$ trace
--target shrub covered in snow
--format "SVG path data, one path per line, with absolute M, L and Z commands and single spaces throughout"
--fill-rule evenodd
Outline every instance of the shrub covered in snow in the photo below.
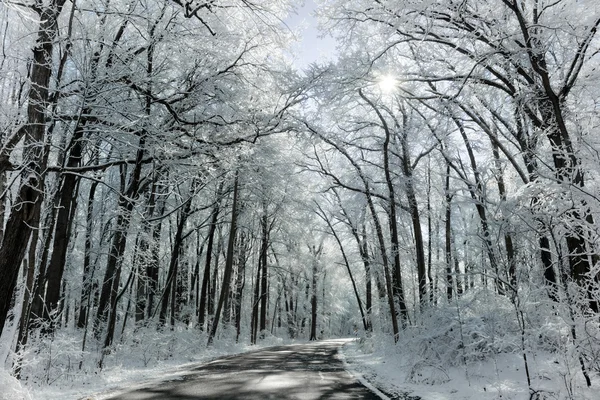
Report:
M 580 316 L 570 321 L 568 317 L 581 310 L 557 306 L 545 297 L 523 291 L 516 297 L 502 296 L 486 291 L 471 291 L 447 304 L 439 304 L 414 316 L 415 320 L 401 331 L 396 345 L 388 335 L 377 333 L 371 337 L 362 338 L 355 346 L 368 356 L 362 362 L 359 355 L 353 360 L 364 363 L 356 368 L 367 368 L 362 372 L 384 381 L 391 378 L 408 385 L 451 386 L 458 381 L 473 387 L 470 391 L 491 398 L 520 398 L 518 394 L 537 399 L 567 399 L 588 398 L 582 393 L 588 393 L 581 367 L 582 359 L 589 374 L 599 374 L 600 336 L 597 318 Z M 396 376 L 376 377 L 394 368 Z M 580 334 L 573 337 L 572 326 Z M 460 398 L 482 398 L 475 395 Z M 378 365 L 388 365 L 382 370 Z M 368 370 L 375 367 L 376 373 Z M 378 361 L 370 365 L 371 360 Z

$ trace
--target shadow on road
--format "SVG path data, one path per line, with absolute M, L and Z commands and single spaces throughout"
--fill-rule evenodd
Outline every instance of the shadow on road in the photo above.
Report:
M 270 348 L 216 361 L 192 370 L 181 380 L 162 382 L 155 385 L 122 394 L 112 398 L 113 400 L 170 399 L 243 399 L 247 400 L 262 399 L 361 399 L 374 400 L 379 398 L 353 378 L 343 368 L 343 364 L 336 356 L 339 344 L 327 342 L 303 345 L 281 346 Z

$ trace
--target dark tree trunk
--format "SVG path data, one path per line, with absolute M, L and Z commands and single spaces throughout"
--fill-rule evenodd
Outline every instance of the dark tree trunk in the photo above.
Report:
M 198 322 L 200 330 L 204 330 L 205 321 L 210 291 L 210 271 L 213 252 L 215 234 L 216 232 L 218 218 L 220 207 L 220 199 L 223 187 L 223 183 L 221 182 L 217 191 L 215 202 L 211 216 L 211 221 L 209 227 L 205 264 L 200 295 L 200 300 Z
M 52 331 L 54 324 L 51 318 L 51 314 L 57 309 L 60 300 L 61 286 L 66 260 L 68 246 L 72 225 L 77 204 L 77 195 L 79 179 L 75 174 L 67 174 L 62 177 L 62 181 L 59 187 L 60 196 L 55 224 L 54 238 L 48 266 L 46 270 L 45 280 L 46 292 L 43 316 L 44 320 L 51 322 L 49 326 Z M 78 126 L 75 131 L 72 141 L 71 151 L 66 164 L 67 168 L 77 167 L 80 164 L 83 150 L 83 145 L 81 141 L 83 134 L 83 126 Z
M 372 322 L 372 282 L 371 259 L 369 252 L 366 229 L 366 224 L 364 220 L 364 216 L 363 214 L 362 229 L 362 241 L 357 234 L 355 235 L 364 267 L 365 273 L 365 288 L 366 304 L 367 326 L 368 331 L 373 331 Z
M 268 293 L 268 261 L 267 254 L 269 242 L 269 231 L 267 209 L 266 201 L 263 201 L 263 214 L 261 218 L 261 247 L 260 256 L 261 260 L 260 289 L 260 309 L 259 328 L 259 332 L 266 330 L 266 321 Z
M 509 230 L 508 222 L 506 218 L 503 218 L 506 225 L 504 235 L 505 248 L 508 262 L 508 281 L 513 291 L 517 291 L 516 260 L 512 236 Z M 491 142 L 495 164 L 496 170 L 496 178 L 500 199 L 505 204 L 507 200 L 507 194 L 498 147 L 497 142 L 492 140 Z M 505 212 L 503 209 L 502 211 L 503 215 Z
M 32 230 L 37 228 L 39 221 L 39 211 L 43 197 L 44 185 L 44 173 L 47 162 L 47 156 L 45 152 L 44 140 L 46 127 L 46 111 L 49 100 L 48 86 L 52 72 L 52 64 L 53 42 L 58 30 L 58 18 L 62 10 L 65 0 L 53 0 L 50 4 L 39 11 L 40 21 L 30 69 L 31 88 L 28 95 L 27 122 L 24 128 L 25 140 L 24 158 L 28 164 L 22 174 L 20 187 L 14 204 L 7 221 L 0 250 L 0 335 L 3 329 L 12 303 L 12 299 L 18 278 L 18 273 L 27 248 Z
M 222 248 L 222 236 L 221 227 L 218 227 L 217 232 L 217 249 L 214 254 L 214 265 L 211 279 L 211 283 L 209 287 L 210 290 L 209 295 L 207 307 L 207 312 L 210 318 L 214 317 L 216 301 L 217 301 L 217 289 L 218 291 L 217 283 L 219 268 L 219 259 Z
M 294 305 L 295 305 L 294 298 L 294 292 L 295 284 L 293 276 L 291 276 L 289 286 L 284 284 L 284 297 L 286 309 L 287 323 L 288 330 L 288 334 L 291 339 L 295 339 L 297 335 L 296 317 Z
M 243 290 L 245 286 L 246 249 L 246 239 L 244 233 L 240 233 L 238 248 L 239 250 L 237 262 L 237 270 L 235 286 L 234 314 L 236 331 L 236 342 L 239 342 L 239 339 L 241 331 L 241 322 L 242 300 Z
M 198 228 L 196 231 L 196 260 L 192 274 L 191 278 L 190 287 L 190 303 L 195 311 L 193 315 L 197 318 L 199 314 L 199 306 L 200 284 L 200 267 L 202 256 L 204 253 L 204 249 L 208 240 L 205 237 L 201 243 L 200 240 L 200 233 Z M 188 322 L 192 323 L 193 319 L 191 315 L 190 318 L 191 318 Z
M 228 242 L 227 253 L 224 272 L 223 275 L 223 282 L 219 299 L 213 323 L 209 335 L 207 345 L 210 346 L 214 339 L 218 326 L 219 320 L 225 297 L 229 295 L 229 290 L 233 266 L 235 237 L 237 232 L 238 202 L 238 193 L 239 187 L 238 176 L 238 172 L 236 172 L 234 180 L 234 186 L 232 206 L 232 216 Z
M 177 278 L 178 274 L 179 258 L 182 247 L 182 242 L 183 230 L 187 221 L 191 208 L 192 198 L 190 198 L 185 203 L 179 215 L 178 222 L 173 244 L 167 277 L 167 279 L 161 301 L 161 307 L 159 317 L 159 323 L 165 326 L 169 302 L 173 305 L 175 304 L 175 297 L 177 289 Z M 171 325 L 174 325 L 174 320 L 176 316 L 171 312 Z M 173 308 L 172 306 L 172 311 L 176 311 Z
M 424 250 L 424 244 L 419 210 L 413 182 L 412 170 L 408 156 L 406 138 L 404 138 L 404 142 L 402 146 L 404 155 L 402 164 L 405 178 L 406 180 L 405 184 L 406 192 L 411 218 L 415 243 L 415 247 L 417 266 L 417 274 L 419 293 L 419 299 L 422 307 L 427 300 L 427 274 Z
M 86 325 L 92 290 L 93 280 L 95 269 L 91 264 L 92 234 L 93 230 L 94 210 L 94 202 L 95 192 L 98 184 L 97 180 L 91 183 L 88 197 L 86 223 L 83 266 L 82 288 L 81 292 L 78 315 L 77 326 L 78 328 L 83 329 Z
M 261 276 L 262 266 L 262 257 L 259 257 L 259 261 L 254 285 L 253 298 L 252 306 L 251 323 L 251 343 L 256 345 L 257 338 L 259 315 L 260 289 Z
M 385 134 L 385 138 L 382 149 L 385 179 L 388 191 L 388 223 L 390 232 L 391 250 L 394 262 L 393 271 L 393 291 L 394 297 L 398 302 L 400 314 L 403 322 L 407 320 L 408 312 L 405 301 L 405 297 L 402 279 L 399 249 L 399 242 L 397 226 L 396 201 L 395 189 L 391 174 L 389 158 L 389 147 L 392 137 L 390 130 L 385 119 L 376 105 L 363 94 L 362 90 L 359 90 L 359 94 L 369 105 L 376 113 L 382 125 Z M 422 237 L 421 235 L 421 242 L 420 251 L 417 241 L 416 243 L 419 290 L 419 298 L 421 303 L 425 300 L 424 295 L 426 292 L 425 269 L 423 256 Z M 420 234 L 420 224 L 417 230 L 415 230 L 415 240 Z M 412 186 L 408 181 L 407 191 L 407 195 Z M 412 212 L 411 213 L 414 223 L 414 216 Z M 419 263 L 422 258 L 423 264 Z M 402 161 L 409 162 L 407 159 Z M 425 292 L 421 291 L 423 287 Z M 411 200 L 409 197 L 409 205 Z
M 427 243 L 427 277 L 429 285 L 429 301 L 432 305 L 436 303 L 436 295 L 434 285 L 434 281 L 432 273 L 432 244 L 433 240 L 432 219 L 431 194 L 431 171 L 430 158 L 428 158 L 427 181 L 427 234 L 428 238 Z
M 39 230 L 35 230 L 32 232 L 27 261 L 24 266 L 25 280 L 26 285 L 23 295 L 23 306 L 19 323 L 19 327 L 16 353 L 19 354 L 20 352 L 27 344 L 29 336 L 29 316 L 31 305 L 31 295 L 34 289 L 35 273 L 36 247 L 35 243 L 37 243 L 39 234 Z M 19 357 L 19 361 L 15 362 L 15 377 L 20 380 L 21 367 L 20 356 L 16 356 Z
M 451 206 L 452 196 L 450 193 L 450 165 L 447 163 L 445 179 L 445 248 L 446 274 L 446 296 L 448 301 L 451 301 L 453 296 L 453 286 L 452 263 L 452 245 L 451 218 L 452 214 Z
M 142 162 L 145 151 L 145 140 L 143 135 L 139 142 L 139 148 L 136 159 L 127 189 L 120 195 L 118 203 L 118 212 L 113 239 L 109 250 L 107 265 L 103 281 L 94 328 L 94 333 L 96 338 L 100 338 L 102 326 L 106 321 L 109 313 L 116 313 L 116 304 L 114 300 L 116 299 L 120 282 L 122 259 L 126 247 L 127 239 L 127 231 L 131 221 L 131 214 L 133 210 L 140 185 Z M 112 342 L 113 332 L 109 324 L 107 336 L 111 340 L 104 340 L 109 346 Z
M 134 262 L 137 277 L 136 286 L 135 320 L 136 324 L 146 319 L 148 305 L 149 287 L 148 265 L 152 262 L 152 256 L 148 257 L 148 252 L 151 247 L 152 235 L 152 226 L 148 220 L 153 217 L 156 206 L 156 200 L 157 182 L 154 180 L 149 194 L 141 230 L 139 237 L 136 254 Z
M 36 263 L 37 267 L 37 274 L 35 277 L 30 307 L 29 306 L 28 325 L 31 328 L 42 328 L 42 332 L 49 333 L 51 330 L 50 323 L 43 323 L 49 319 L 44 316 L 44 309 L 46 294 L 46 270 L 51 251 L 54 229 L 51 228 L 44 231 L 41 253 L 39 259 Z M 60 191 L 56 190 L 53 196 L 52 200 L 47 200 L 50 204 L 45 208 L 49 209 L 43 222 L 43 226 L 54 227 L 55 223 L 56 215 L 55 209 L 58 205 L 60 196 Z
M 322 242 L 318 249 L 313 246 L 312 249 L 312 273 L 311 296 L 311 324 L 309 340 L 317 340 L 317 321 L 318 317 L 317 306 L 317 288 L 318 266 L 319 259 L 323 248 Z

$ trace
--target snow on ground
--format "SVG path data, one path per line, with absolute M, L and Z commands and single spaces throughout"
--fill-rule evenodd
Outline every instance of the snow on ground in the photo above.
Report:
M 263 341 L 258 345 L 251 345 L 247 343 L 232 344 L 229 340 L 217 341 L 208 349 L 202 345 L 206 342 L 198 340 L 198 351 L 179 352 L 166 358 L 148 360 L 140 349 L 126 348 L 124 352 L 118 355 L 106 357 L 106 364 L 100 373 L 97 369 L 83 369 L 71 374 L 64 373 L 53 377 L 51 384 L 45 384 L 38 379 L 29 381 L 21 382 L 16 379 L 5 369 L 0 368 L 0 400 L 68 400 L 72 399 L 99 400 L 107 398 L 120 392 L 124 389 L 130 390 L 145 383 L 157 380 L 170 380 L 181 379 L 191 369 L 201 364 L 219 358 L 258 349 L 264 347 L 283 344 L 288 342 L 271 337 Z M 40 377 L 45 374 L 43 362 L 38 364 L 33 372 L 28 372 L 30 376 Z M 77 369 L 74 365 L 73 370 Z
M 534 395 L 529 392 L 522 355 L 518 347 L 498 344 L 510 342 L 510 338 L 498 335 L 494 341 L 478 342 L 480 348 L 460 347 L 450 335 L 456 334 L 450 323 L 438 324 L 437 332 L 433 325 L 412 335 L 406 331 L 397 345 L 388 334 L 377 334 L 369 338 L 352 340 L 345 344 L 340 356 L 352 374 L 362 381 L 381 390 L 381 398 L 436 400 L 598 400 L 600 396 L 594 391 L 600 380 L 599 374 L 592 374 L 593 387 L 589 389 L 585 386 L 575 353 L 567 347 L 552 351 L 537 349 L 527 354 Z M 131 388 L 153 380 L 181 379 L 190 368 L 216 358 L 289 342 L 271 336 L 254 347 L 247 343 L 233 344 L 230 338 L 218 339 L 210 349 L 205 348 L 206 338 L 196 332 L 176 331 L 166 338 L 150 329 L 128 338 L 113 349 L 113 353 L 107 355 L 101 373 L 96 367 L 98 351 L 82 352 L 74 351 L 80 345 L 68 335 L 57 335 L 53 341 L 35 346 L 35 350 L 23 355 L 22 382 L 15 379 L 7 370 L 0 368 L 0 400 L 59 400 L 80 399 L 101 400 L 126 387 Z M 463 326 L 466 331 L 472 325 Z M 78 368 L 79 363 L 83 363 L 83 368 Z M 470 332 L 469 337 L 476 337 Z
M 24 388 L 18 380 L 9 374 L 9 372 L 4 369 L 0 368 L 0 387 L 2 391 L 0 394 L 0 399 L 5 400 L 20 400 L 25 399 L 30 400 L 32 398 L 28 391 Z
M 392 399 L 453 400 L 506 400 L 553 399 L 596 400 L 600 398 L 596 390 L 586 388 L 580 372 L 576 369 L 570 371 L 564 370 L 563 363 L 558 360 L 556 354 L 539 353 L 527 355 L 533 387 L 536 392 L 532 397 L 528 390 L 522 355 L 517 353 L 498 354 L 485 360 L 471 363 L 466 367 L 442 367 L 421 361 L 416 361 L 411 355 L 411 349 L 375 337 L 370 339 L 358 339 L 344 344 L 342 356 L 352 372 L 377 387 Z

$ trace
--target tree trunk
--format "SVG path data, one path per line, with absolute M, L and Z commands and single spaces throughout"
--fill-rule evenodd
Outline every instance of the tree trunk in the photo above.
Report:
M 311 254 L 312 252 L 312 273 L 311 296 L 311 324 L 309 340 L 317 340 L 317 320 L 318 316 L 317 309 L 317 289 L 318 265 L 320 256 L 323 249 L 323 244 L 322 242 L 317 250 L 313 244 Z
M 337 243 L 343 258 L 345 266 L 352 284 L 353 289 L 357 302 L 363 323 L 363 327 L 365 331 L 369 331 L 369 325 L 367 321 L 363 307 L 354 277 L 352 273 L 348 259 L 342 243 L 330 220 L 320 206 L 317 203 L 316 207 L 319 209 L 319 214 L 326 223 L 329 229 Z M 353 233 L 357 236 L 355 229 L 353 229 Z M 370 284 L 370 275 L 368 278 L 368 284 Z M 367 262 L 366 262 L 368 267 L 368 260 Z M 325 290 L 325 287 L 322 288 Z M 360 247 L 360 240 L 359 245 Z M 370 292 L 370 286 L 369 289 Z
M 78 314 L 77 327 L 82 329 L 87 325 L 86 321 L 87 321 L 95 269 L 91 264 L 92 235 L 93 231 L 94 209 L 94 201 L 95 193 L 98 183 L 97 181 L 93 181 L 91 184 L 88 197 L 86 223 L 83 266 L 82 289 L 81 288 L 80 304 Z
M 505 247 L 508 264 L 508 281 L 513 291 L 517 291 L 516 260 L 512 236 L 509 230 L 509 226 L 505 227 L 504 237 Z M 507 195 L 502 168 L 498 146 L 496 142 L 492 140 L 491 142 L 496 170 L 496 178 L 500 200 L 502 201 L 504 209 L 507 199 Z M 508 225 L 508 220 L 504 216 L 505 212 L 503 208 L 502 213 L 504 225 Z
M 259 330 L 261 333 L 266 330 L 266 321 L 268 293 L 268 261 L 267 254 L 269 242 L 269 231 L 266 199 L 263 202 L 263 214 L 261 218 L 261 245 L 260 256 L 261 260 L 260 289 L 260 307 Z
M 239 250 L 237 262 L 237 270 L 235 286 L 235 296 L 234 307 L 236 334 L 236 344 L 239 340 L 241 330 L 241 322 L 242 300 L 243 290 L 245 286 L 246 249 L 246 241 L 245 234 L 241 232 L 238 247 Z
M 396 199 L 394 186 L 391 175 L 389 159 L 389 146 L 392 138 L 390 130 L 385 119 L 376 105 L 363 94 L 362 90 L 359 90 L 360 97 L 367 102 L 377 115 L 382 125 L 385 134 L 385 138 L 382 149 L 385 179 L 388 191 L 388 222 L 390 231 L 391 251 L 394 262 L 393 273 L 393 288 L 394 298 L 397 299 L 403 323 L 407 320 L 408 311 L 406 307 L 402 278 L 399 248 L 399 242 L 397 226 L 396 203 Z M 422 242 L 422 235 L 421 238 L 421 246 L 419 251 L 418 242 L 416 242 L 419 290 L 419 298 L 421 302 L 425 301 L 426 288 L 425 275 Z M 420 232 L 420 227 L 415 231 L 415 239 Z M 409 187 L 411 186 L 407 186 L 407 195 Z M 414 217 L 412 211 L 410 215 Z M 418 262 L 422 259 L 423 263 Z M 409 205 L 411 199 L 409 197 Z
M 54 321 L 58 316 L 50 317 L 58 307 L 60 299 L 61 287 L 66 259 L 71 229 L 77 205 L 77 197 L 79 178 L 73 174 L 67 174 L 62 177 L 62 181 L 59 187 L 60 196 L 55 224 L 54 237 L 52 249 L 50 255 L 50 259 L 42 285 L 46 284 L 46 291 L 44 304 L 43 319 L 50 322 L 50 330 L 54 330 Z M 83 145 L 81 141 L 83 134 L 83 129 L 79 124 L 75 131 L 71 144 L 71 151 L 66 164 L 67 168 L 77 167 L 81 161 L 83 150 Z
M 179 215 L 178 222 L 173 244 L 165 288 L 161 300 L 161 307 L 159 317 L 159 323 L 165 326 L 169 302 L 174 306 L 177 287 L 177 281 L 179 258 L 182 246 L 182 242 L 183 230 L 187 221 L 191 208 L 192 198 L 189 198 L 184 205 Z M 175 314 L 171 313 L 171 325 L 174 325 Z M 192 183 L 192 187 L 196 184 Z
M 433 240 L 432 219 L 431 194 L 431 167 L 430 158 L 428 158 L 427 179 L 427 237 L 428 235 L 427 244 L 427 277 L 429 285 L 429 303 L 432 305 L 436 304 L 435 295 L 434 281 L 432 273 L 432 244 Z
M 14 363 L 15 367 L 15 376 L 20 380 L 21 365 L 20 352 L 27 344 L 29 336 L 29 316 L 31 304 L 31 295 L 34 289 L 35 273 L 35 266 L 37 243 L 39 234 L 39 230 L 34 230 L 31 236 L 27 260 L 24 266 L 25 280 L 25 286 L 23 296 L 23 303 L 19 325 L 16 353 L 19 360 Z
M 487 253 L 490 266 L 495 275 L 494 282 L 498 294 L 505 295 L 505 290 L 504 285 L 500 278 L 501 276 L 497 259 L 492 240 L 492 236 L 485 206 L 486 202 L 483 197 L 484 189 L 484 184 L 481 178 L 480 172 L 478 168 L 476 158 L 472 147 L 463 125 L 456 117 L 452 117 L 459 130 L 465 146 L 475 181 L 475 185 L 465 179 L 470 195 L 474 202 L 479 217 L 483 238 L 482 238 L 484 247 Z M 481 278 L 486 278 L 483 274 Z
M 452 196 L 450 193 L 450 165 L 447 163 L 445 181 L 445 232 L 446 278 L 446 296 L 449 303 L 452 299 L 453 293 L 452 257 L 452 243 L 451 218 L 452 214 L 451 206 Z
M 238 173 L 236 170 L 234 181 L 234 188 L 232 206 L 232 216 L 228 242 L 226 262 L 223 277 L 223 282 L 219 299 L 213 323 L 209 335 L 207 345 L 210 346 L 213 342 L 218 326 L 219 320 L 225 297 L 229 295 L 229 290 L 233 266 L 234 250 L 235 238 L 237 230 L 238 204 L 238 192 L 239 188 Z
M 122 259 L 126 247 L 127 239 L 127 233 L 131 220 L 131 214 L 133 210 L 140 185 L 142 161 L 145 153 L 145 140 L 143 135 L 139 141 L 139 148 L 137 152 L 136 162 L 133 168 L 128 186 L 124 193 L 121 192 L 118 203 L 118 213 L 115 227 L 115 231 L 108 256 L 107 265 L 101 291 L 94 328 L 94 334 L 98 339 L 102 329 L 101 325 L 107 320 L 108 313 L 116 313 L 116 304 L 114 300 L 117 295 L 120 282 Z M 106 336 L 112 338 L 113 334 L 109 326 Z M 111 343 L 113 339 L 104 341 L 106 343 Z
M 215 201 L 211 216 L 211 221 L 209 227 L 205 264 L 200 295 L 200 302 L 198 320 L 200 330 L 204 330 L 207 309 L 207 305 L 209 298 L 210 286 L 210 271 L 213 252 L 214 241 L 220 208 L 220 198 L 222 194 L 223 182 L 221 182 L 217 190 Z
M 148 257 L 148 252 L 151 247 L 152 235 L 152 226 L 148 220 L 153 217 L 156 206 L 156 199 L 157 183 L 155 178 L 151 187 L 147 202 L 141 229 L 137 246 L 136 256 L 134 259 L 134 265 L 137 277 L 136 286 L 135 322 L 138 323 L 146 319 L 148 305 L 149 287 L 148 265 L 152 262 L 151 260 L 152 256 Z
M 146 266 L 146 274 L 148 282 L 148 286 L 147 291 L 148 291 L 147 314 L 146 318 L 149 319 L 155 314 L 155 305 L 159 290 L 159 256 L 162 231 L 162 219 L 154 225 L 152 229 L 152 244 L 150 260 Z M 159 203 L 159 208 L 156 213 L 158 215 L 163 215 L 166 205 L 164 200 Z
M 410 163 L 406 133 L 403 133 L 402 147 L 403 155 L 402 163 L 405 180 L 405 189 L 412 222 L 417 266 L 417 274 L 420 304 L 423 306 L 427 300 L 427 279 L 425 258 L 424 249 L 424 243 L 420 218 L 420 214 L 415 191 L 411 163 Z
M 39 11 L 39 26 L 30 71 L 31 87 L 28 95 L 27 122 L 24 127 L 25 139 L 24 158 L 28 164 L 21 176 L 21 181 L 16 200 L 12 208 L 4 231 L 4 235 L 0 249 L 0 334 L 2 333 L 11 305 L 13 295 L 22 261 L 24 257 L 32 230 L 37 228 L 39 223 L 39 211 L 43 197 L 45 172 L 48 157 L 45 153 L 44 139 L 47 119 L 46 112 L 49 100 L 48 86 L 52 72 L 52 64 L 53 42 L 58 30 L 58 18 L 62 10 L 65 0 L 52 0 L 50 4 Z
M 254 284 L 253 299 L 252 305 L 251 324 L 251 344 L 256 344 L 257 338 L 259 315 L 260 289 L 261 276 L 262 266 L 262 257 L 259 257 L 258 267 Z

